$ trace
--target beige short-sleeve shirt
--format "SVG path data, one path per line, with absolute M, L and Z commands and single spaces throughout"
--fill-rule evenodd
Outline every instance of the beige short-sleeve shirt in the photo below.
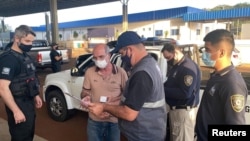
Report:
M 127 74 L 124 69 L 115 65 L 113 65 L 113 69 L 112 74 L 104 78 L 98 72 L 98 68 L 95 66 L 91 67 L 86 71 L 85 76 L 83 83 L 83 88 L 89 90 L 90 90 L 91 97 L 91 101 L 94 102 L 103 102 L 103 98 L 107 98 L 107 99 L 106 103 L 115 105 L 119 105 L 120 104 L 120 100 L 123 90 L 124 90 L 127 79 L 128 79 Z M 117 118 L 112 116 L 109 117 L 111 118 L 105 119 L 101 119 L 97 117 L 90 113 L 89 112 L 89 117 L 93 120 L 98 121 L 102 121 L 117 122 Z

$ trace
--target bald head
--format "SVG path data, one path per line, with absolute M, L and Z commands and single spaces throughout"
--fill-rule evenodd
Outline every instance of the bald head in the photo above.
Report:
M 109 52 L 109 47 L 105 44 L 97 44 L 93 49 L 93 53 L 96 52 L 102 51 L 106 54 L 110 53 Z
M 106 60 L 108 62 L 110 61 L 109 48 L 106 44 L 97 44 L 93 49 L 93 60 L 97 61 L 98 60 Z

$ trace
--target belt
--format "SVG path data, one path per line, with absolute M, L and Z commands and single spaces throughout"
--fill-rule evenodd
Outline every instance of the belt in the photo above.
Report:
M 171 110 L 180 109 L 188 109 L 186 110 L 198 107 L 196 106 L 186 106 L 182 105 L 180 106 L 171 106 L 170 108 Z

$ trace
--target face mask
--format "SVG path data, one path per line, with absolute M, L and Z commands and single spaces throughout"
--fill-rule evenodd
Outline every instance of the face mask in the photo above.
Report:
M 214 67 L 215 63 L 217 62 L 213 60 L 211 60 L 211 54 L 206 52 L 203 52 L 202 55 L 202 59 L 205 65 L 212 67 Z
M 125 67 L 131 68 L 132 67 L 131 60 L 131 55 L 130 58 L 127 54 L 127 50 L 126 52 L 126 55 L 121 57 L 122 61 L 126 62 L 125 63 Z
M 56 50 L 58 50 L 58 47 L 55 47 Z
M 108 64 L 106 60 L 105 59 L 103 60 L 96 60 L 95 63 L 96 66 L 101 69 L 105 68 L 107 65 Z
M 130 58 L 126 55 L 121 57 L 122 62 L 124 62 L 124 69 L 126 70 L 130 70 L 131 66 L 132 67 L 130 62 Z
M 26 45 L 22 43 L 21 44 L 20 42 L 19 47 L 23 52 L 29 52 L 31 50 L 32 46 L 33 45 Z

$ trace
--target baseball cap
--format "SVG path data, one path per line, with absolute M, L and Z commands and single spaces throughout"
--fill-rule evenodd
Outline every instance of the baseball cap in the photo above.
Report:
M 134 45 L 137 44 L 142 43 L 142 39 L 141 38 L 136 32 L 132 31 L 126 31 L 124 32 L 118 37 L 117 42 L 115 49 L 117 51 L 118 51 L 122 48 L 130 45 Z
M 52 47 L 54 47 L 52 46 L 58 45 L 58 44 L 54 42 L 49 45 Z

